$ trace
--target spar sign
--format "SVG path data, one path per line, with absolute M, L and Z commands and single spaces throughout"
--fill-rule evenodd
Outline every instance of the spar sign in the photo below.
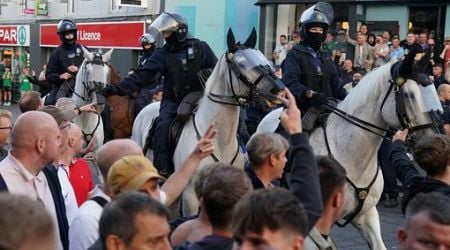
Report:
M 30 46 L 30 29 L 29 25 L 0 25 L 0 45 L 7 46 Z
M 145 31 L 145 21 L 128 21 L 126 22 L 107 22 L 85 23 L 77 23 L 78 32 L 77 33 L 77 42 L 90 48 L 110 48 L 133 49 L 140 49 L 139 37 L 143 35 Z M 40 27 L 40 45 L 43 47 L 54 47 L 59 46 L 61 42 L 56 32 L 56 24 L 42 24 Z

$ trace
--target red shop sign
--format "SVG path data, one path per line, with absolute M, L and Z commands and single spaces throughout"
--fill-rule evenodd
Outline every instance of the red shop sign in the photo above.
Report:
M 87 23 L 78 23 L 77 26 L 78 30 L 77 35 L 77 42 L 90 48 L 111 48 L 134 49 L 138 49 L 142 48 L 138 40 L 145 32 L 145 22 L 141 21 L 130 22 L 109 22 Z M 61 44 L 60 40 L 56 32 L 56 24 L 42 24 L 40 27 L 40 46 L 45 47 L 55 47 Z

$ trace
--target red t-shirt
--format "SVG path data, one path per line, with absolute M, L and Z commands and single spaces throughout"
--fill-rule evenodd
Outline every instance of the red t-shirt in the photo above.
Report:
M 92 176 L 88 163 L 83 159 L 76 159 L 69 167 L 70 174 L 69 177 L 70 183 L 72 184 L 75 194 L 78 206 L 81 206 L 88 198 L 88 193 L 92 191 L 94 187 Z

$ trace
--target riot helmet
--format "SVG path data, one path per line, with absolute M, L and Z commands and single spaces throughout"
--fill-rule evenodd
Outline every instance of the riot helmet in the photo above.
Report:
M 155 50 L 156 41 L 154 37 L 149 33 L 146 33 L 139 38 L 139 42 L 140 42 L 143 49 L 144 54 L 151 53 Z
M 57 33 L 61 41 L 62 42 L 66 44 L 71 44 L 75 42 L 77 38 L 77 27 L 75 23 L 71 20 L 65 19 L 63 19 L 58 23 L 57 28 Z M 68 33 L 72 33 L 74 35 L 73 38 L 74 39 L 66 39 L 64 35 Z
M 188 27 L 187 20 L 183 17 L 177 13 L 164 12 L 159 16 L 155 19 L 149 27 L 149 29 L 154 29 L 158 30 L 162 34 L 163 34 L 165 39 L 167 43 L 171 44 L 180 43 L 184 42 L 188 36 Z
M 319 49 L 323 41 L 325 41 L 327 31 L 330 25 L 333 21 L 334 11 L 333 7 L 329 4 L 324 2 L 320 2 L 305 10 L 302 14 L 299 21 L 300 23 L 300 34 L 304 42 L 310 46 L 315 49 Z M 323 33 L 317 32 L 311 32 L 310 29 L 314 27 L 319 27 L 323 29 Z

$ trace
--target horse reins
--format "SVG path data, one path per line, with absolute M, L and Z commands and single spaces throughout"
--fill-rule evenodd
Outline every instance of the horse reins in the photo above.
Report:
M 101 119 L 99 113 L 97 116 L 97 121 L 96 125 L 94 129 L 91 133 L 85 133 L 83 130 L 81 131 L 83 135 L 86 142 L 89 143 L 92 139 L 99 126 L 100 122 Z
M 403 97 L 401 91 L 401 87 L 403 86 L 404 80 L 402 79 L 403 82 L 395 82 L 392 80 L 389 81 L 390 85 L 380 107 L 380 111 L 381 113 L 388 96 L 394 88 L 397 116 L 402 127 L 411 131 L 412 132 L 422 129 L 433 128 L 437 126 L 434 123 L 412 126 L 408 117 Z M 386 129 L 358 118 L 338 108 L 327 103 L 322 106 L 324 106 L 333 113 L 342 118 L 351 124 L 371 133 L 381 137 L 384 139 L 391 141 L 392 136 L 396 133 L 397 130 L 390 128 Z M 369 193 L 378 176 L 381 167 L 377 164 L 377 170 L 369 185 L 364 188 L 358 188 L 346 175 L 346 180 L 355 190 L 355 197 L 357 201 L 357 205 L 354 210 L 343 218 L 345 222 L 341 223 L 337 221 L 334 223 L 340 227 L 344 227 L 354 219 L 360 212 Z M 325 142 L 329 157 L 335 160 L 335 158 L 332 154 L 327 135 L 325 123 L 322 121 L 322 128 L 324 135 Z M 374 130 L 375 129 L 385 132 L 385 135 Z
M 202 136 L 199 131 L 195 121 L 195 115 L 194 113 L 192 119 L 195 132 L 196 132 L 197 140 L 201 140 Z M 233 165 L 239 154 L 239 140 L 237 140 L 237 148 L 236 152 L 234 156 L 229 164 L 232 165 Z M 211 153 L 211 156 L 215 162 L 221 162 L 217 156 L 213 153 Z

